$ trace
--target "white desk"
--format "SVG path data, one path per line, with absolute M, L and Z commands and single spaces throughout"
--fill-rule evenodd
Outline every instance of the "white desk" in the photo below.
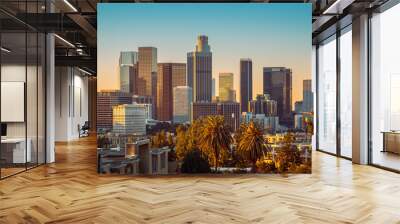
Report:
M 13 163 L 22 163 L 31 162 L 31 139 L 27 138 L 27 143 L 26 152 L 25 149 L 25 138 L 4 138 L 6 139 L 1 139 L 2 148 L 3 147 L 13 147 L 12 149 L 13 153 L 12 160 Z

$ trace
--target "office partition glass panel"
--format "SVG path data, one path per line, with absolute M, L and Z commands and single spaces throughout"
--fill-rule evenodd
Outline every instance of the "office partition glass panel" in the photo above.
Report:
M 0 152 L 0 178 L 6 177 L 36 166 L 45 162 L 45 61 L 46 57 L 45 46 L 46 42 L 45 35 L 34 28 L 5 14 L 0 11 L 0 35 L 1 55 L 0 60 L 1 74 L 0 78 L 1 84 L 0 88 L 1 92 L 1 137 Z M 24 13 L 44 13 L 44 1 L 20 2 L 17 5 L 13 3 L 14 6 L 19 6 L 15 9 L 22 17 Z M 4 6 L 2 1 L 0 6 Z M 8 23 L 3 23 L 4 19 Z
M 27 139 L 26 113 L 26 82 L 27 68 L 26 64 L 27 58 L 27 41 L 25 32 L 13 32 L 7 33 L 3 32 L 1 35 L 1 88 L 1 124 L 2 128 L 1 151 L 1 175 L 4 177 L 26 170 L 26 162 L 30 162 L 30 143 Z
M 371 109 L 370 113 L 371 119 L 371 123 L 372 157 L 372 163 L 381 166 L 397 170 L 400 170 L 400 102 L 399 98 L 400 94 L 400 65 L 399 61 L 400 43 L 400 32 L 398 32 L 398 23 L 400 20 L 400 3 L 384 12 L 373 16 L 371 20 L 372 44 L 371 56 L 372 60 L 371 87 Z
M 337 131 L 336 122 L 336 56 L 336 36 L 333 36 L 319 45 L 318 52 L 318 115 L 318 149 L 324 151 L 332 153 L 336 153 L 336 135 Z
M 340 102 L 340 148 L 341 156 L 344 156 L 350 158 L 352 157 L 352 38 L 351 25 L 345 29 L 341 31 L 340 42 Z

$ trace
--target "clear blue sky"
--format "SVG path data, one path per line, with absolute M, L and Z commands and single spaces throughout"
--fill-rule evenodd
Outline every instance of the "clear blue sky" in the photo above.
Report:
M 251 58 L 253 62 L 253 77 L 254 95 L 262 93 L 262 67 L 281 66 L 293 68 L 293 101 L 301 99 L 302 80 L 311 78 L 311 4 L 275 4 L 251 3 L 169 4 L 146 3 L 142 4 L 104 3 L 98 5 L 98 89 L 119 89 L 118 64 L 119 51 L 137 51 L 138 46 L 155 46 L 158 50 L 158 62 L 186 62 L 186 53 L 194 50 L 197 35 L 208 35 L 213 57 L 213 77 L 217 79 L 219 72 L 232 72 L 235 76 L 235 88 L 239 99 L 238 81 L 239 77 L 239 58 Z

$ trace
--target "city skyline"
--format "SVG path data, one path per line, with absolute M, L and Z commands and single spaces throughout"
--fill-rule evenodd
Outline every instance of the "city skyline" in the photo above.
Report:
M 311 18 L 310 13 L 306 13 L 310 8 L 306 6 L 276 6 L 256 4 L 256 7 L 246 4 L 239 6 L 228 4 L 202 4 L 203 10 L 208 13 L 206 18 L 202 18 L 202 24 L 196 16 L 198 8 L 196 4 L 176 4 L 165 6 L 156 5 L 146 6 L 142 4 L 130 5 L 118 4 L 105 7 L 99 6 L 99 59 L 98 63 L 99 69 L 98 90 L 119 89 L 118 57 L 121 51 L 138 51 L 138 47 L 149 46 L 157 48 L 158 57 L 157 63 L 169 62 L 186 63 L 187 52 L 193 52 L 197 35 L 207 35 L 213 56 L 213 66 L 212 77 L 216 79 L 216 86 L 219 86 L 218 79 L 219 73 L 234 73 L 234 88 L 237 92 L 237 101 L 240 93 L 239 80 L 240 58 L 251 58 L 253 62 L 253 96 L 262 93 L 262 80 L 263 67 L 283 66 L 293 69 L 293 103 L 302 99 L 302 80 L 311 78 L 311 27 L 308 23 Z M 230 15 L 237 13 L 240 9 L 244 13 L 236 20 L 227 24 L 220 32 L 221 23 L 213 24 L 208 21 L 219 17 L 221 22 L 226 22 Z M 233 35 L 234 25 L 243 25 L 244 29 L 236 35 Z M 144 19 L 149 11 L 156 13 L 154 17 L 148 20 Z M 165 29 L 165 23 L 174 24 L 168 33 Z M 194 12 L 192 16 L 186 17 L 184 22 L 178 19 Z M 224 14 L 217 13 L 220 7 L 224 7 Z M 280 26 L 272 25 L 276 20 L 280 21 Z M 160 20 L 161 15 L 171 15 L 167 18 Z M 139 24 L 131 22 L 140 19 L 143 23 Z M 242 38 L 243 32 L 247 32 L 246 38 Z M 106 21 L 101 19 L 103 15 L 107 17 Z M 285 14 L 291 12 L 289 19 Z M 184 24 L 194 26 L 188 26 L 178 27 Z M 161 29 L 150 29 L 150 27 L 156 27 Z M 247 6 L 248 12 L 242 8 Z M 266 30 L 258 28 L 266 26 Z M 150 35 L 155 32 L 160 35 Z M 220 95 L 218 90 L 215 95 Z M 282 47 L 282 39 L 285 43 Z M 277 45 L 278 40 L 281 44 Z M 256 22 L 248 22 L 252 20 Z

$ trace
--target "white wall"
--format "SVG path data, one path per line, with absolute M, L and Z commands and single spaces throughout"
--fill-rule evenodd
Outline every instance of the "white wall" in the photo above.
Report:
M 85 121 L 88 121 L 88 78 L 84 76 L 80 71 L 75 68 L 67 67 L 56 67 L 55 98 L 55 141 L 70 141 L 79 138 L 78 125 L 83 125 Z

